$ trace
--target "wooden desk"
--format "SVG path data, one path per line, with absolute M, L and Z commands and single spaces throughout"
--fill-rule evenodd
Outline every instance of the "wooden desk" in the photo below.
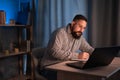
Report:
M 83 70 L 74 68 L 67 66 L 66 67 L 66 63 L 71 63 L 75 61 L 67 61 L 52 65 L 46 67 L 46 69 L 55 70 L 57 71 L 57 80 L 120 80 L 120 58 L 118 58 L 116 57 L 112 62 L 110 65 L 102 67 L 99 67 L 88 69 Z

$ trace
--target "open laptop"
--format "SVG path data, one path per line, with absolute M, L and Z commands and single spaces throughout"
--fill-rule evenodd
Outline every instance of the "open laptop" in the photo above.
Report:
M 117 47 L 110 47 L 96 48 L 95 49 L 89 58 L 86 62 L 84 61 L 79 61 L 71 63 L 67 63 L 67 65 L 73 67 L 81 69 L 93 68 L 94 67 L 105 66 L 110 64 L 114 58 L 115 57 L 117 56 L 120 50 L 120 46 L 115 46 Z

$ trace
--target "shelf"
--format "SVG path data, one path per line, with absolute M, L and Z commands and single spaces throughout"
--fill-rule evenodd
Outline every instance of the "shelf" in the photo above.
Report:
M 9 53 L 8 55 L 4 53 L 0 53 L 0 58 L 4 58 L 14 56 L 23 55 L 29 53 L 27 52 L 20 52 L 18 53 Z
M 2 49 L 10 46 L 10 42 L 11 40 L 14 45 L 14 41 L 16 45 L 13 46 L 13 48 L 15 48 L 17 44 L 17 48 L 18 47 L 20 51 L 17 53 L 14 52 L 16 51 L 10 52 L 8 51 L 9 53 L 8 55 L 6 51 L 6 55 L 5 52 L 2 52 L 3 50 L 1 50 L 0 55 L 0 59 L 4 59 L 18 57 L 18 70 L 19 72 L 18 77 L 16 75 L 16 78 L 19 78 L 21 79 L 19 80 L 33 80 L 34 76 L 33 77 L 34 72 L 33 74 L 33 69 L 31 56 L 31 52 L 32 36 L 32 27 L 31 25 L 27 25 L 11 24 L 0 24 L 1 32 L 2 35 L 4 35 L 0 40 L 2 40 L 2 44 L 3 46 L 1 47 L 4 47 L 0 49 Z M 23 68 L 24 64 L 24 59 L 25 59 L 23 55 L 27 55 L 26 61 L 25 66 L 26 64 L 26 73 L 24 76 L 23 72 L 24 66 Z M 13 77 L 13 78 L 10 79 L 12 80 L 16 79 Z M 10 37 L 9 35 L 10 33 Z M 3 49 L 5 50 L 6 50 L 6 49 Z M 7 51 L 8 49 L 9 50 L 8 48 Z
M 24 75 L 23 74 L 21 78 L 19 75 L 17 75 L 15 76 L 10 78 L 9 80 L 34 80 L 30 78 L 32 77 L 27 75 L 26 76 Z
M 30 25 L 25 25 L 13 24 L 0 24 L 0 27 L 13 27 L 26 28 L 30 28 Z
M 27 76 L 23 75 L 22 78 L 20 76 L 16 76 L 9 79 L 10 80 L 24 80 L 22 79 L 27 80 L 34 80 L 30 78 L 32 77 L 31 76 Z

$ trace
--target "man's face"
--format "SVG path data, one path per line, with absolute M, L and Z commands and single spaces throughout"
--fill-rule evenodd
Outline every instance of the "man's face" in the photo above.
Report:
M 77 39 L 79 39 L 84 31 L 86 27 L 87 23 L 85 20 L 76 20 L 78 21 L 73 21 L 71 24 L 71 28 L 72 36 Z

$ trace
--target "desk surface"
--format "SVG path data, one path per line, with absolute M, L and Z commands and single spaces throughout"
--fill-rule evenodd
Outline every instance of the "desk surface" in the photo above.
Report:
M 78 69 L 67 66 L 66 63 L 71 63 L 76 61 L 67 61 L 63 62 L 48 66 L 45 68 L 47 69 L 59 71 L 65 71 L 69 72 L 82 74 L 86 75 L 90 75 L 95 76 L 107 78 L 114 74 L 115 73 L 119 70 L 120 70 L 120 58 L 117 57 L 115 58 L 114 59 L 111 64 L 110 64 L 107 66 L 97 67 L 83 70 L 82 69 Z

